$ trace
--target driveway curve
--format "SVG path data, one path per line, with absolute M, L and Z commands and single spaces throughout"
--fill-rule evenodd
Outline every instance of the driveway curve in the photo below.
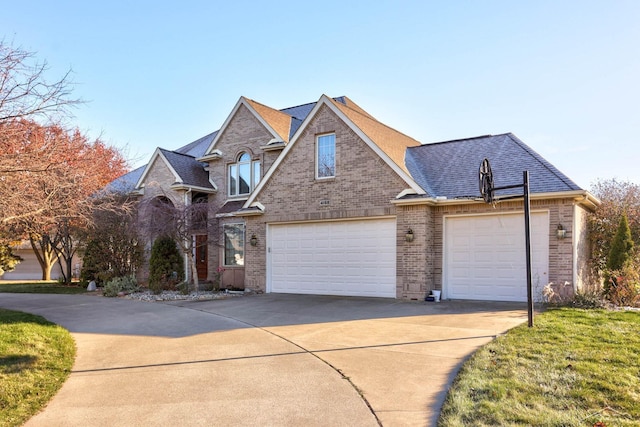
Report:
M 0 294 L 0 307 L 38 314 L 70 330 L 79 348 L 71 376 L 43 412 L 33 417 L 26 426 L 48 426 L 201 425 L 234 426 L 242 425 L 373 426 L 435 425 L 447 389 L 464 359 L 483 344 L 527 319 L 524 304 L 466 302 L 412 303 L 383 299 L 264 294 L 223 300 L 153 303 L 79 295 Z

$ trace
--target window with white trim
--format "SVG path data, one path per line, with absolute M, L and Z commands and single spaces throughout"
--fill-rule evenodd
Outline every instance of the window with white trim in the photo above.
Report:
M 335 177 L 335 134 L 324 134 L 316 137 L 316 177 L 318 179 Z
M 223 226 L 224 242 L 224 266 L 232 267 L 235 266 L 244 266 L 244 251 L 245 231 L 244 224 L 238 223 L 226 224 Z
M 261 170 L 260 165 L 260 161 L 252 161 L 249 153 L 243 152 L 238 155 L 237 162 L 229 165 L 228 168 L 228 193 L 229 197 L 248 195 L 250 194 L 260 181 L 260 176 Z

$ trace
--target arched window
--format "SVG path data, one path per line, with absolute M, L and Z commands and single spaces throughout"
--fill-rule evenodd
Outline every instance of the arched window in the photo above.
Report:
M 246 195 L 250 194 L 260 181 L 260 161 L 251 161 L 251 156 L 246 152 L 241 152 L 237 158 L 237 162 L 229 165 L 228 170 L 228 195 L 232 197 Z

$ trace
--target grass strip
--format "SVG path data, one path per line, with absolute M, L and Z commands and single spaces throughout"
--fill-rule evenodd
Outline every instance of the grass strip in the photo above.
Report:
M 50 283 L 0 283 L 0 293 L 28 293 L 51 294 L 81 294 L 86 293 L 86 289 L 84 287 L 74 286 L 67 286 Z
M 640 426 L 640 312 L 628 311 L 587 310 L 571 308 L 549 309 L 536 317 L 534 329 L 521 325 L 483 347 L 464 364 L 449 392 L 440 415 L 439 427 L 467 426 L 593 426 L 600 422 L 607 426 Z
M 19 426 L 42 409 L 60 388 L 70 373 L 75 357 L 75 343 L 67 330 L 46 320 L 42 317 L 21 312 L 0 309 L 0 427 Z

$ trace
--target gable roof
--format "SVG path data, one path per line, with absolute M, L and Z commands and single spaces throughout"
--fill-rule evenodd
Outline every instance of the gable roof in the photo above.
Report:
M 240 97 L 233 109 L 226 119 L 222 126 L 216 133 L 212 139 L 205 152 L 200 158 L 202 159 L 213 152 L 219 139 L 224 132 L 239 109 L 243 106 L 247 108 L 273 136 L 273 139 L 267 143 L 281 142 L 285 143 L 289 141 L 289 132 L 291 120 L 291 116 L 279 111 L 266 106 L 244 97 Z
M 408 148 L 406 157 L 407 167 L 412 176 L 427 192 L 430 197 L 445 197 L 449 199 L 480 197 L 478 182 L 478 170 L 483 158 L 489 159 L 496 187 L 521 184 L 523 180 L 523 171 L 529 170 L 530 193 L 550 193 L 582 190 L 574 182 L 511 133 L 497 135 L 489 135 L 472 138 L 434 143 Z M 503 190 L 496 194 L 514 194 L 520 190 Z
M 148 174 L 156 160 L 163 161 L 173 175 L 175 180 L 171 185 L 177 189 L 196 189 L 200 191 L 213 192 L 217 190 L 216 186 L 209 180 L 209 175 L 205 168 L 207 165 L 198 161 L 193 156 L 159 148 L 158 147 L 138 180 L 135 188 L 141 189 Z
M 331 100 L 335 106 L 377 146 L 399 167 L 408 173 L 405 163 L 405 152 L 408 147 L 419 146 L 420 142 L 378 121 L 346 97 L 344 97 L 346 103 L 339 103 Z
M 259 103 L 253 100 L 246 98 L 244 98 L 247 102 L 273 130 L 275 131 L 282 141 L 289 142 L 289 132 L 291 125 L 291 116 L 285 113 Z
M 316 104 L 316 102 L 309 103 L 292 107 L 288 107 L 281 110 L 276 110 L 247 98 L 240 98 L 245 100 L 267 122 L 272 123 L 273 129 L 278 129 L 277 133 L 283 141 L 289 141 L 301 125 Z M 108 184 L 106 189 L 109 191 L 128 192 L 134 191 L 141 183 L 140 179 L 145 172 L 146 168 L 151 162 L 125 174 Z M 186 154 L 197 159 L 203 157 L 221 130 L 217 130 L 173 151 L 177 153 Z M 344 103 L 345 96 L 334 98 L 335 101 Z M 200 164 L 196 160 L 196 163 L 192 163 L 192 167 L 200 168 Z M 155 152 L 151 160 L 155 158 Z
M 176 182 L 184 185 L 185 186 L 212 190 L 216 188 L 209 180 L 209 173 L 205 170 L 206 164 L 199 162 L 192 156 L 167 150 L 160 149 L 169 163 L 179 176 L 179 180 Z
M 413 179 L 404 165 L 404 152 L 408 146 L 419 145 L 419 142 L 379 122 L 347 98 L 343 97 L 338 101 L 323 94 L 313 107 L 292 139 L 267 172 L 256 188 L 244 204 L 244 208 L 250 208 L 260 192 L 295 144 L 305 128 L 311 121 L 323 105 L 328 107 L 348 126 L 388 165 L 403 179 L 415 194 L 424 194 L 425 192 Z

